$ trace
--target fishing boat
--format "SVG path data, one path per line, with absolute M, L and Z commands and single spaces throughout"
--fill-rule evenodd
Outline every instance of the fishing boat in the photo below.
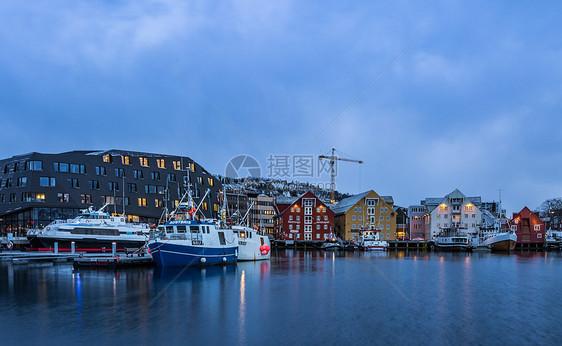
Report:
M 380 239 L 380 234 L 381 234 L 380 230 L 374 229 L 367 229 L 369 230 L 362 231 L 360 235 L 357 243 L 359 247 L 364 250 L 387 250 L 389 247 L 389 242 Z
M 198 219 L 197 215 L 202 202 L 196 207 L 191 194 L 189 183 L 187 190 L 175 210 L 165 217 L 163 224 L 158 226 L 158 231 L 151 234 L 151 239 L 148 245 L 149 251 L 158 267 L 182 267 L 215 265 L 235 263 L 238 257 L 238 243 L 232 229 L 218 227 L 218 220 Z M 209 189 L 200 201 L 204 201 L 210 191 Z M 187 202 L 183 202 L 187 196 Z
M 499 232 L 490 236 L 484 240 L 484 244 L 490 247 L 491 251 L 505 252 L 509 252 L 514 250 L 516 245 L 517 240 L 517 236 L 514 232 L 510 230 L 510 231 Z
M 471 243 L 468 236 L 465 231 L 465 230 L 459 227 L 447 227 L 442 229 L 438 236 L 434 239 L 433 244 L 437 250 L 450 251 L 467 251 L 471 250 Z
M 500 213 L 498 218 L 494 218 L 493 224 L 492 224 L 485 237 L 483 237 L 483 244 L 495 252 L 510 252 L 514 250 L 516 245 L 517 240 L 517 236 L 513 230 L 507 228 L 507 222 L 501 208 L 501 193 L 500 195 L 499 209 Z
M 55 220 L 44 228 L 40 230 L 32 230 L 28 231 L 27 236 L 29 242 L 37 247 L 53 248 L 56 242 L 59 248 L 71 248 L 71 244 L 74 243 L 76 248 L 89 249 L 111 249 L 113 242 L 119 248 L 140 248 L 148 241 L 148 237 L 150 232 L 150 228 L 148 224 L 138 224 L 126 222 L 126 217 L 122 216 L 112 216 L 108 213 L 104 211 L 108 204 L 106 204 L 96 211 L 93 206 L 83 210 L 76 218 L 65 220 Z
M 232 226 L 232 231 L 237 241 L 238 249 L 238 261 L 254 261 L 270 259 L 270 252 L 271 246 L 269 238 L 265 235 L 261 234 L 258 229 L 242 226 Z
M 226 219 L 226 215 L 228 214 L 228 205 L 226 195 L 225 193 L 219 191 L 222 202 L 221 214 L 221 219 L 219 222 L 220 227 L 224 228 L 231 229 L 238 245 L 238 261 L 254 261 L 270 259 L 271 242 L 268 236 L 259 231 L 257 224 L 253 227 L 246 227 L 247 223 L 248 217 L 254 205 L 253 201 L 244 215 L 234 226 L 232 219 Z M 236 211 L 234 214 L 239 215 Z

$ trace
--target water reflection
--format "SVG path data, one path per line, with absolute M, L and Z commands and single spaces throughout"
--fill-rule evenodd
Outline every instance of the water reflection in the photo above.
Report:
M 554 302 L 556 290 L 562 283 L 559 273 L 562 260 L 560 253 L 525 253 L 512 255 L 416 252 L 370 252 L 366 253 L 276 250 L 270 261 L 239 263 L 231 266 L 181 269 L 73 270 L 69 265 L 43 266 L 16 266 L 0 263 L 0 324 L 10 332 L 6 343 L 17 344 L 18 339 L 9 335 L 26 335 L 26 343 L 50 342 L 116 344 L 177 343 L 210 344 L 261 344 L 267 342 L 290 344 L 320 344 L 411 343 L 413 339 L 421 343 L 533 343 L 553 344 L 561 335 L 560 329 L 540 328 L 528 336 L 528 319 L 541 326 L 556 326 L 562 314 Z M 34 333 L 25 333 L 32 324 Z M 523 314 L 529 318 L 518 318 Z

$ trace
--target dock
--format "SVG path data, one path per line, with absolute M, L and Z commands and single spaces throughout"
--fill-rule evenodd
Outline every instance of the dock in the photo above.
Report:
M 390 250 L 427 250 L 428 248 L 428 241 L 402 240 L 399 241 L 397 240 L 395 241 L 388 241 Z
M 74 268 L 106 268 L 110 269 L 117 268 L 148 266 L 155 265 L 151 256 L 144 253 L 129 254 L 123 253 L 89 253 L 39 252 L 11 251 L 5 251 L 0 253 L 0 262 L 10 262 L 13 264 L 23 264 L 43 262 L 60 263 L 72 263 Z
M 150 266 L 154 265 L 153 259 L 150 255 L 138 254 L 124 256 L 103 256 L 99 257 L 97 256 L 79 257 L 73 259 L 73 266 L 75 269 L 82 268 L 105 268 L 109 269 L 133 267 Z

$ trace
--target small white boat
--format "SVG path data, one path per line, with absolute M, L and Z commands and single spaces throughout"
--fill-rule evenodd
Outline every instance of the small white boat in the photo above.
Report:
M 389 247 L 389 243 L 384 240 L 380 240 L 380 230 L 365 230 L 360 236 L 358 240 L 357 244 L 361 249 L 368 250 L 387 250 Z
M 331 233 L 322 243 L 320 247 L 321 250 L 327 250 L 325 251 L 336 250 L 342 250 L 344 249 L 344 245 L 343 243 L 335 234 Z
M 261 234 L 257 229 L 243 226 L 232 226 L 232 231 L 237 240 L 238 248 L 238 261 L 253 261 L 270 259 L 270 252 L 271 246 L 269 238 L 265 235 Z
M 319 249 L 328 251 L 333 250 L 342 250 L 344 247 L 343 243 L 337 238 L 335 237 L 329 237 L 331 238 L 327 238 L 321 245 Z

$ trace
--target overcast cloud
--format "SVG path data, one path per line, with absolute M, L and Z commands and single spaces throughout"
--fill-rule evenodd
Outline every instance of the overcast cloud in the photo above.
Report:
M 210 171 L 221 175 L 229 159 L 241 153 L 257 157 L 265 174 L 269 154 L 325 154 L 333 147 L 365 161 L 363 166 L 342 162 L 337 179 L 338 190 L 351 193 L 372 189 L 383 195 L 393 195 L 397 204 L 407 206 L 427 197 L 440 197 L 458 188 L 465 194 L 497 201 L 499 188 L 509 213 L 527 206 L 535 209 L 544 199 L 562 196 L 560 118 L 562 85 L 561 6 L 558 2 L 488 1 L 379 2 L 349 1 L 117 1 L 60 1 L 38 2 L 4 1 L 0 4 L 0 158 L 33 151 L 49 153 L 83 149 L 124 149 L 186 155 L 194 158 Z M 379 78 L 313 142 L 313 139 L 383 70 Z M 411 43 L 408 49 L 388 68 L 383 69 Z

